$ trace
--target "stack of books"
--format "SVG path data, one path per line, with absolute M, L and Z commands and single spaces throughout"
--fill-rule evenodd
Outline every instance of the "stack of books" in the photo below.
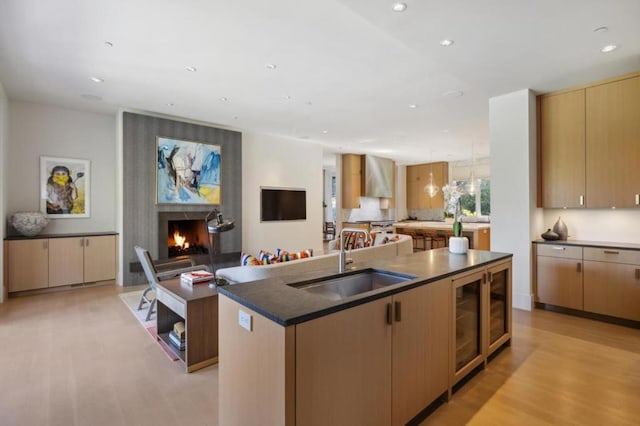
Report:
M 181 274 L 181 282 L 185 284 L 190 285 L 201 283 L 207 283 L 214 279 L 214 274 L 210 272 L 202 270 L 204 271 L 198 271 L 186 272 Z
M 181 351 L 185 350 L 186 338 L 185 327 L 184 322 L 178 322 L 174 324 L 173 330 L 169 331 L 169 340 L 172 345 L 176 348 Z

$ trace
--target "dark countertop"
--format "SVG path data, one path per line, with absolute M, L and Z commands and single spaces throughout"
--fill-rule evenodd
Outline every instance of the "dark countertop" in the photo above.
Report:
M 571 240 L 553 240 L 545 241 L 547 240 L 538 239 L 538 240 L 531 241 L 535 244 L 558 245 L 564 245 L 579 246 L 590 247 L 613 248 L 635 250 L 640 250 L 640 244 L 630 243 L 595 241 Z
M 388 259 L 354 264 L 356 268 L 355 272 L 371 268 L 414 276 L 417 278 L 340 300 L 334 300 L 293 287 L 285 284 L 298 283 L 338 274 L 338 265 L 334 268 L 290 276 L 285 276 L 227 286 L 218 287 L 218 293 L 224 295 L 281 325 L 286 326 L 300 323 L 384 297 L 475 268 L 482 265 L 511 258 L 513 254 L 473 250 L 464 255 L 449 253 L 448 248 L 441 248 Z
M 66 238 L 79 237 L 104 236 L 113 235 L 118 235 L 118 233 L 113 231 L 109 231 L 105 232 L 90 232 L 76 233 L 54 234 L 41 234 L 34 236 L 12 235 L 5 236 L 5 240 L 18 240 L 41 239 Z

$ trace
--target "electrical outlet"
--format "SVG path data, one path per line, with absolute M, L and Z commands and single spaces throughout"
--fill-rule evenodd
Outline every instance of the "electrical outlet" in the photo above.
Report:
M 238 318 L 240 326 L 250 332 L 252 331 L 252 316 L 249 314 L 241 310 L 239 310 L 239 314 Z

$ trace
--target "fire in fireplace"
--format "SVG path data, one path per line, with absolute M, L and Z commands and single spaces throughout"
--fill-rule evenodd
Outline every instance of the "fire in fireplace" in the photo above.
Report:
M 167 244 L 169 257 L 175 257 L 187 255 L 208 254 L 208 245 L 206 223 L 202 220 L 168 220 L 168 235 Z

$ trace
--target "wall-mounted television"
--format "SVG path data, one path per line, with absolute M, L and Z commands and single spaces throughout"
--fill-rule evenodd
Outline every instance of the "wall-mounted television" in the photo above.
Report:
M 298 220 L 306 220 L 306 190 L 302 189 L 282 188 L 261 187 L 261 221 L 275 221 Z

